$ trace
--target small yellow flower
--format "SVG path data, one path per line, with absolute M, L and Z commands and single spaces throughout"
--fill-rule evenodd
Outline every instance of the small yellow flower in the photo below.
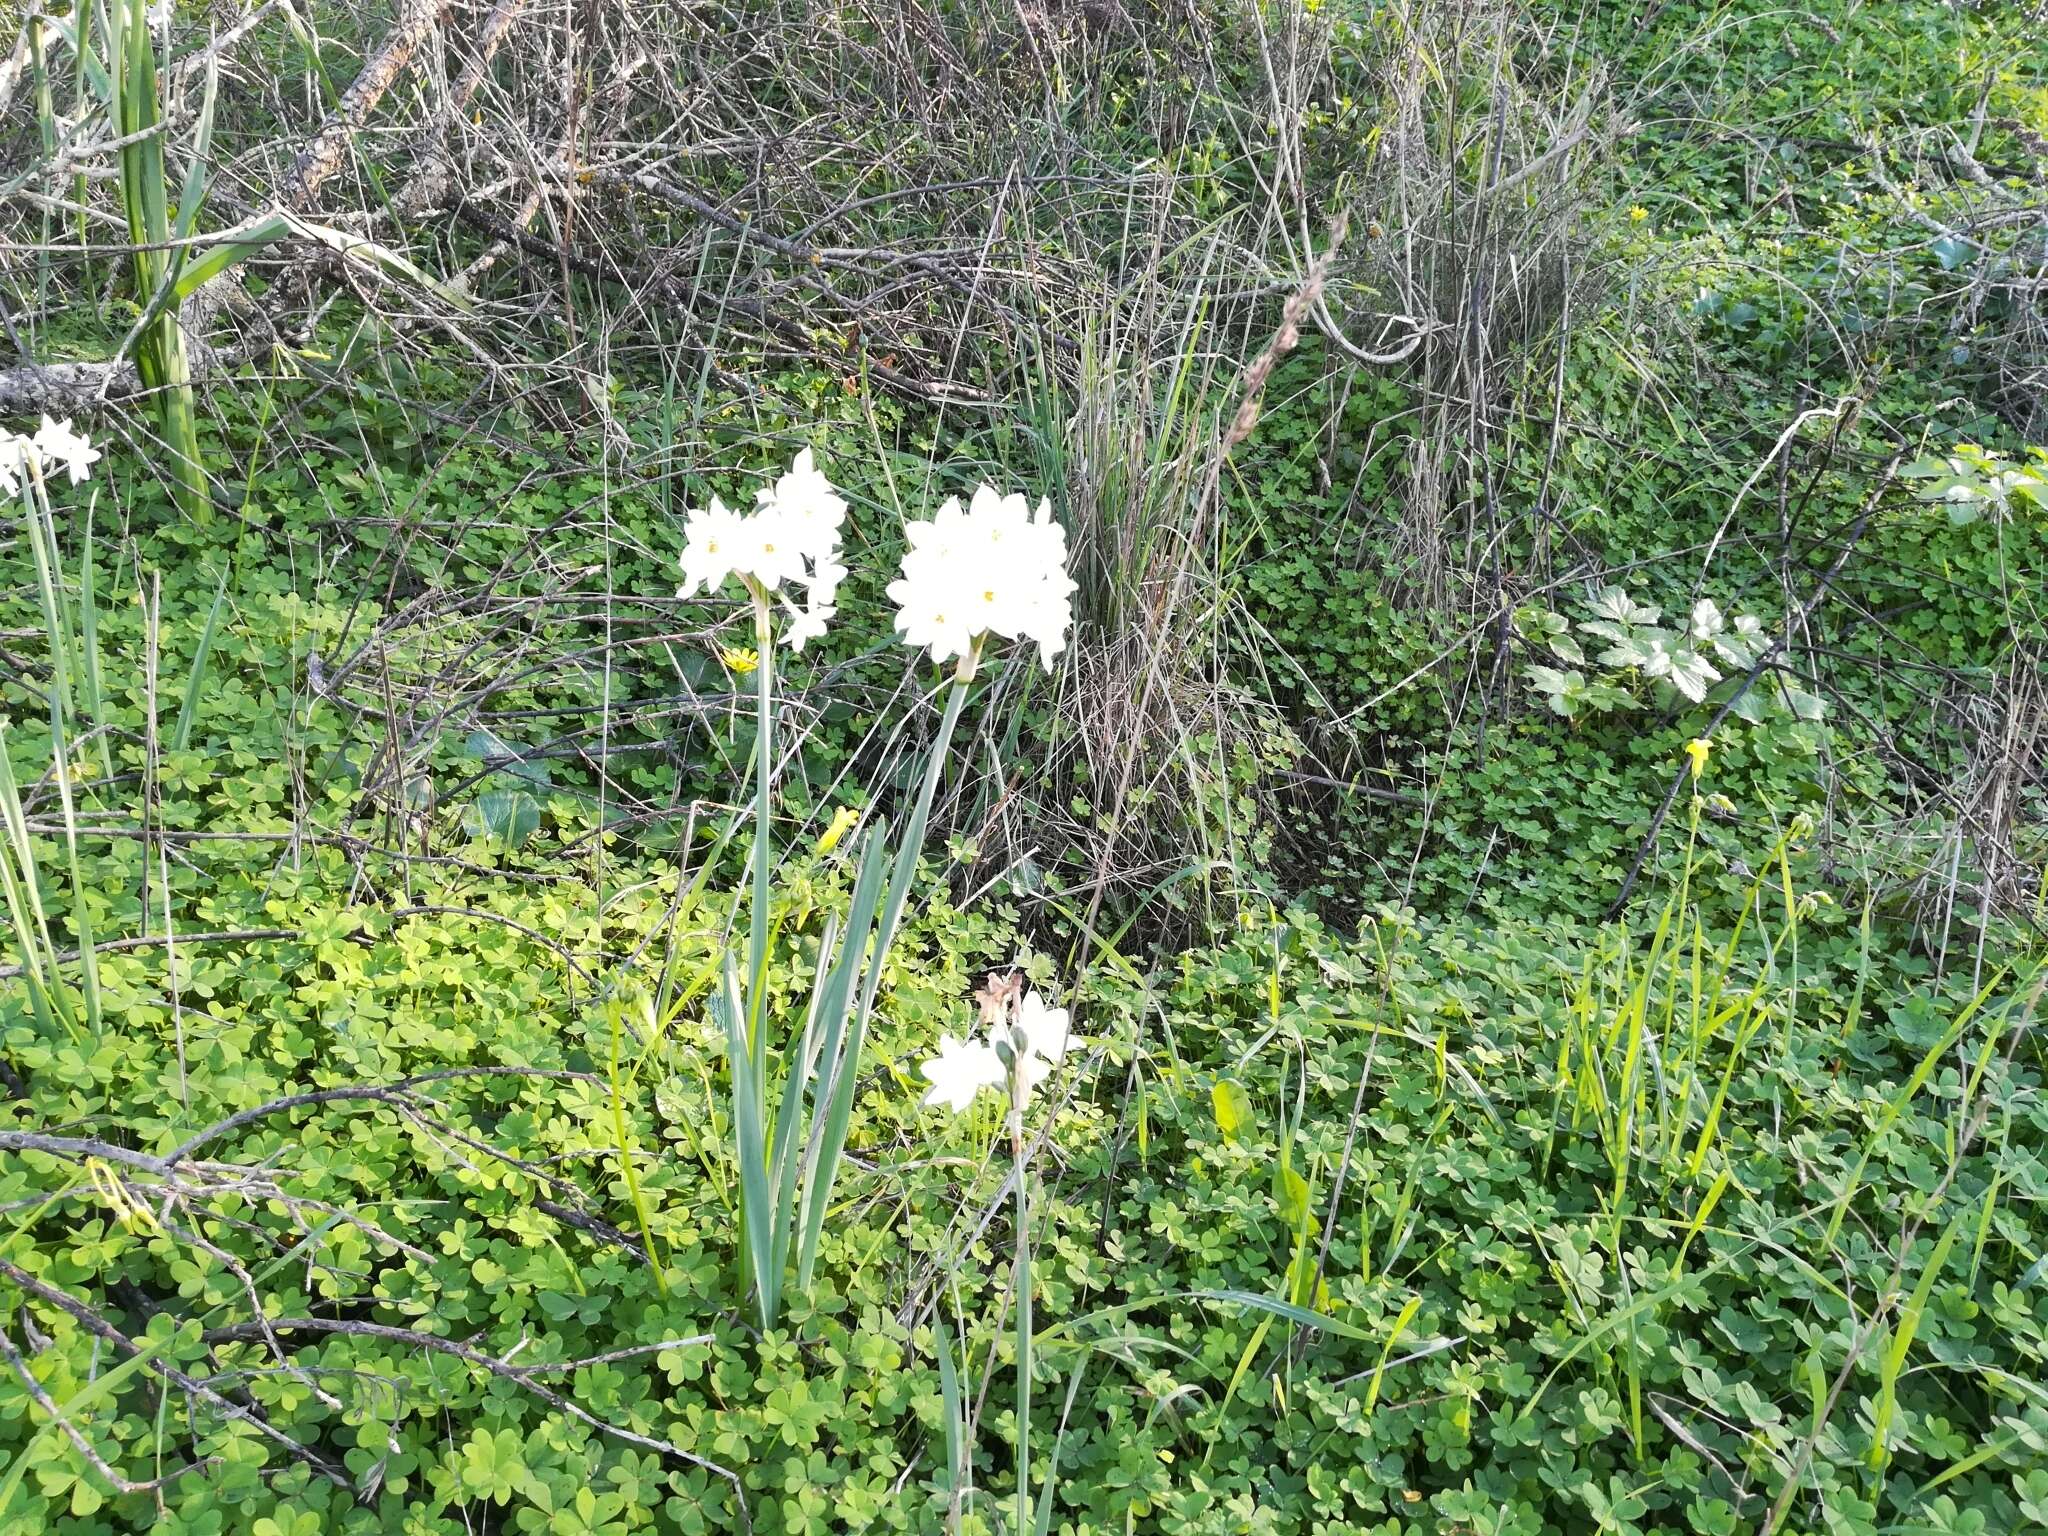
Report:
M 95 1191 L 110 1208 L 121 1226 L 130 1233 L 155 1230 L 158 1224 L 152 1212 L 129 1196 L 111 1167 L 99 1158 L 88 1157 L 85 1161 L 86 1170 Z
M 721 648 L 720 656 L 725 666 L 735 674 L 744 675 L 750 674 L 758 668 L 759 660 L 757 651 L 752 648 L 742 647 Z
M 1707 764 L 1712 747 L 1711 738 L 1694 738 L 1686 744 L 1684 749 L 1690 758 L 1692 778 L 1697 781 L 1701 776 Z
M 1628 212 L 1628 216 L 1631 223 L 1640 224 L 1648 220 L 1649 216 L 1648 210 L 1643 205 L 1633 205 Z
M 830 853 L 859 821 L 859 813 L 851 807 L 841 806 L 835 812 L 830 822 L 816 842 L 816 852 L 821 855 Z

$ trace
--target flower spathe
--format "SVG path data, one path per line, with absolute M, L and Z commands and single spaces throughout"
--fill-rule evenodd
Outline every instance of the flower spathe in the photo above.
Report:
M 896 626 L 909 646 L 928 649 L 937 663 L 971 655 L 982 636 L 1035 641 L 1047 667 L 1064 646 L 1071 626 L 1071 598 L 1076 586 L 1067 572 L 1066 534 L 1043 498 L 1034 513 L 1021 493 L 1002 495 L 983 483 L 965 508 L 953 497 L 939 507 L 931 519 L 905 525 L 909 545 L 899 578 L 887 590 L 898 609 Z
M 840 533 L 848 505 L 815 464 L 811 450 L 805 448 L 773 485 L 758 491 L 753 512 L 735 513 L 714 495 L 708 506 L 686 514 L 682 596 L 716 590 L 735 574 L 748 582 L 762 598 L 779 598 L 790 617 L 783 637 L 796 650 L 823 634 L 836 611 L 834 597 L 847 572 L 840 556 Z M 786 586 L 803 588 L 801 606 L 781 591 Z

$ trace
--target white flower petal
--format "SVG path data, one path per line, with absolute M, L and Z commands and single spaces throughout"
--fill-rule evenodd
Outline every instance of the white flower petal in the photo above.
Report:
M 742 519 L 728 509 L 715 495 L 707 508 L 690 512 L 685 519 L 685 547 L 681 562 L 684 576 L 683 595 L 692 596 L 700 589 L 716 591 L 735 570 L 735 558 L 739 552 Z
M 102 457 L 83 434 L 73 431 L 70 418 L 59 422 L 45 414 L 33 439 L 17 439 L 17 455 L 24 459 L 31 452 L 40 459 L 45 475 L 51 475 L 61 466 L 73 486 L 88 480 L 90 466 Z
M 0 430 L 0 490 L 11 496 L 18 491 L 22 480 L 26 455 L 33 445 L 29 439 Z
M 1001 1058 L 993 1047 L 983 1042 L 961 1040 L 949 1034 L 941 1035 L 939 1054 L 923 1062 L 922 1073 L 931 1086 L 922 1100 L 927 1105 L 943 1105 L 957 1113 L 967 1109 L 982 1089 L 999 1086 L 1005 1077 Z
M 1070 1015 L 1068 1010 L 1049 1006 L 1043 996 L 1035 991 L 1024 994 L 1018 1006 L 1014 1026 L 1028 1054 L 1048 1062 L 1057 1062 L 1066 1054 L 1070 1039 Z

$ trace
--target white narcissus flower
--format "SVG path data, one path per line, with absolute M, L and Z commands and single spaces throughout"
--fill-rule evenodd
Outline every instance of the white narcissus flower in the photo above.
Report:
M 810 640 L 822 637 L 836 612 L 835 604 L 812 602 L 801 608 L 785 603 L 789 616 L 783 638 L 792 650 L 800 653 Z
M 1008 1028 L 1019 1093 L 1028 1095 L 1049 1076 L 1055 1066 L 1066 1054 L 1070 1038 L 1070 1016 L 1068 1010 L 1049 1006 L 1041 994 L 1029 991 L 1020 999 Z
M 735 570 L 734 560 L 739 551 L 741 519 L 714 496 L 708 508 L 689 511 L 685 523 L 685 548 L 681 559 L 684 580 L 681 596 L 693 596 L 700 588 L 715 592 Z
M 922 1073 L 931 1086 L 923 1098 L 926 1105 L 941 1104 L 957 1113 L 967 1109 L 982 1089 L 999 1086 L 1004 1076 L 1003 1063 L 993 1047 L 984 1042 L 960 1039 L 945 1033 L 940 1040 L 939 1055 L 923 1062 Z
M 18 491 L 25 471 L 26 457 L 32 448 L 31 439 L 0 431 L 0 491 L 11 496 Z
M 99 461 L 102 456 L 84 435 L 73 430 L 70 418 L 59 423 L 46 414 L 41 417 L 41 425 L 33 441 L 34 451 L 40 456 L 46 473 L 62 464 L 72 485 L 84 483 L 89 477 L 90 466 Z
M 1069 1010 L 1050 1006 L 1039 992 L 1028 992 L 1020 1001 L 1013 1026 L 1029 1053 L 1048 1062 L 1056 1062 L 1063 1058 L 1068 1048 L 1071 1024 Z
M 762 511 L 775 510 L 783 521 L 785 533 L 794 540 L 803 557 L 814 565 L 829 561 L 836 563 L 841 527 L 848 507 L 824 474 L 816 469 L 811 449 L 806 448 L 797 455 L 790 470 L 781 476 L 772 487 L 757 492 L 757 504 Z
M 932 1084 L 923 1102 L 944 1104 L 957 1112 L 968 1107 L 983 1088 L 1013 1088 L 1021 1104 L 1066 1055 L 1071 1037 L 1069 1010 L 1050 1006 L 1040 993 L 1016 994 L 1023 983 L 1021 975 L 1015 973 L 999 987 L 997 977 L 991 976 L 989 989 L 979 995 L 989 1040 L 960 1040 L 949 1034 L 941 1035 L 939 1055 L 923 1063 L 923 1075 Z
M 947 500 L 931 519 L 906 525 L 909 546 L 899 579 L 887 589 L 898 608 L 897 626 L 910 646 L 930 649 L 935 662 L 969 654 L 980 636 L 1036 641 L 1047 666 L 1064 646 L 1071 623 L 1072 578 L 1066 572 L 1066 531 L 1052 518 L 1049 502 L 1042 500 L 1034 514 L 1021 494 L 1001 495 L 984 483 L 964 511 L 957 498 Z
M 941 663 L 966 654 L 973 648 L 974 632 L 969 626 L 962 595 L 939 582 L 911 584 L 907 578 L 891 584 L 889 595 L 898 605 L 897 628 L 902 631 L 904 642 L 914 648 L 929 648 L 933 660 Z
M 763 587 L 773 591 L 785 581 L 803 576 L 803 553 L 800 543 L 800 531 L 790 526 L 777 507 L 772 503 L 736 520 L 733 568 L 736 572 L 750 576 Z

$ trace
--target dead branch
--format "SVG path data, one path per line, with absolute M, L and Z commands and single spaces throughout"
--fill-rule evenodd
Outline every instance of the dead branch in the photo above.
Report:
M 351 1481 L 346 1471 L 273 1426 L 257 1410 L 231 1400 L 211 1386 L 160 1360 L 156 1346 L 145 1348 L 115 1326 L 91 1306 L 2 1259 L 0 1273 L 27 1294 L 62 1311 L 95 1336 L 130 1357 L 145 1356 L 144 1370 L 209 1404 L 225 1418 L 250 1425 L 258 1433 L 284 1450 L 290 1457 L 340 1488 L 351 1488 Z
M 301 211 L 312 207 L 323 185 L 340 169 L 354 138 L 421 45 L 446 15 L 451 0 L 408 0 L 376 54 L 372 56 L 296 160 L 283 197 L 287 206 Z

